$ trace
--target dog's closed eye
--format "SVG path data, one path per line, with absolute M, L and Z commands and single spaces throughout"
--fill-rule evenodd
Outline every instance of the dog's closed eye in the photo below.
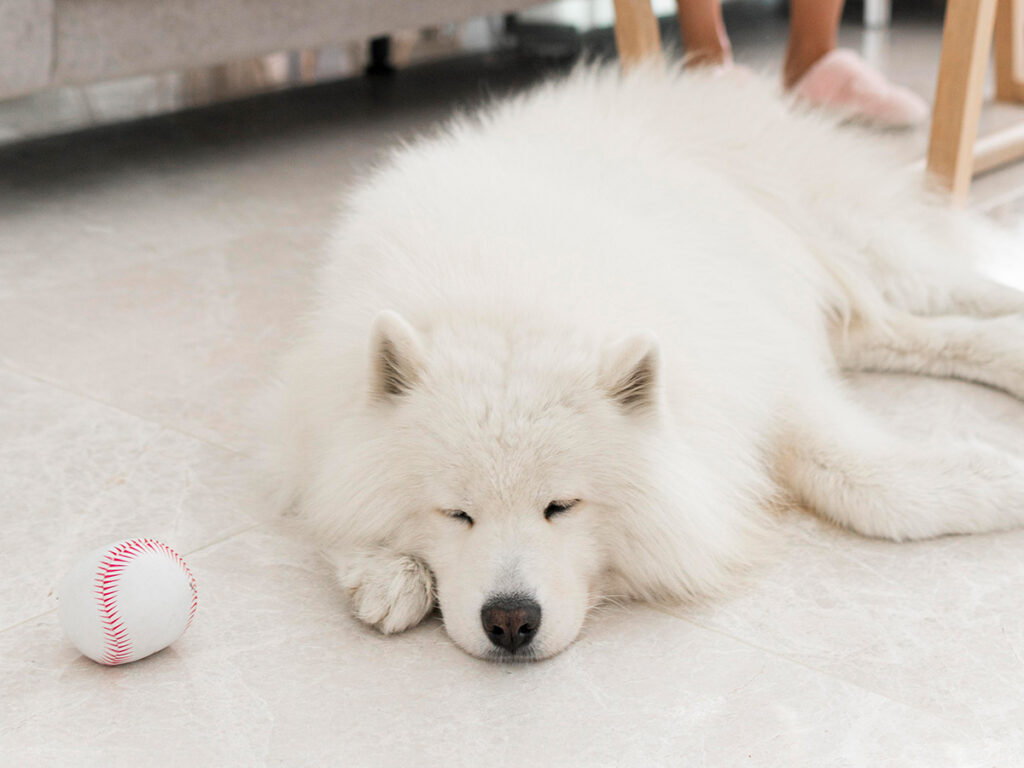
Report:
M 453 509 L 442 509 L 441 512 L 448 517 L 454 519 L 464 522 L 470 526 L 472 526 L 474 522 L 473 518 L 461 510 Z
M 553 501 L 548 504 L 544 511 L 544 515 L 545 519 L 550 520 L 554 517 L 570 510 L 579 502 L 579 499 L 567 500 Z

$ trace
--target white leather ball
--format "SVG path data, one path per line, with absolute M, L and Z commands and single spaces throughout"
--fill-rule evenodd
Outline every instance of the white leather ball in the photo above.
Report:
M 101 664 L 118 665 L 144 658 L 168 646 L 180 637 L 193 621 L 197 607 L 197 592 L 194 577 L 184 560 L 171 548 L 155 539 L 136 538 L 98 548 L 81 559 L 65 576 L 58 589 L 58 614 L 66 635 L 83 654 Z

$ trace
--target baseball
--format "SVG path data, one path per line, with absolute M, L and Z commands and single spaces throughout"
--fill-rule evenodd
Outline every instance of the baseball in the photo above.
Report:
M 184 560 L 171 548 L 155 539 L 135 538 L 98 548 L 81 559 L 63 579 L 58 590 L 58 614 L 66 635 L 85 656 L 103 665 L 119 665 L 141 659 L 163 649 L 178 639 L 191 624 L 197 608 L 197 592 L 194 577 Z

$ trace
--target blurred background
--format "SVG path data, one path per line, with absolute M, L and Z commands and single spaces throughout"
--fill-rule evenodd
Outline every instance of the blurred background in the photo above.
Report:
M 613 52 L 613 0 L 445 0 L 436 3 L 419 0 L 171 0 L 156 3 L 145 0 L 0 0 L 0 143 L 167 113 L 261 94 L 373 74 L 380 75 L 433 63 L 459 61 L 464 65 L 502 67 L 529 62 L 541 67 L 565 65 L 585 50 L 601 55 Z M 842 42 L 860 49 L 870 62 L 884 69 L 894 52 L 893 43 L 912 39 L 918 48 L 927 40 L 929 53 L 936 56 L 943 6 L 941 0 L 900 0 L 895 7 L 895 25 L 888 24 L 888 0 L 851 1 L 847 6 Z M 777 67 L 778 49 L 786 34 L 786 5 L 780 0 L 725 0 L 725 16 L 738 61 L 756 66 Z M 676 0 L 653 0 L 667 45 L 679 47 L 679 33 L 673 18 Z M 936 61 L 920 68 L 912 85 L 928 90 Z M 331 99 L 332 91 L 320 91 L 317 98 Z

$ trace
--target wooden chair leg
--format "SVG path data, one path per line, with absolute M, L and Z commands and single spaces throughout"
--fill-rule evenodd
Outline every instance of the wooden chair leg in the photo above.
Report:
M 661 56 L 661 42 L 657 19 L 653 11 L 650 0 L 614 0 L 615 14 L 615 37 L 621 63 L 625 69 L 650 58 Z
M 1006 0 L 948 0 L 945 19 L 938 80 L 929 145 L 927 167 L 937 180 L 949 188 L 958 202 L 965 201 L 973 172 L 974 143 L 977 137 L 982 102 L 984 81 L 993 37 L 997 2 Z
M 998 4 L 995 31 L 996 89 L 996 98 L 1001 101 L 1014 102 L 1024 102 L 1024 0 L 998 0 Z

